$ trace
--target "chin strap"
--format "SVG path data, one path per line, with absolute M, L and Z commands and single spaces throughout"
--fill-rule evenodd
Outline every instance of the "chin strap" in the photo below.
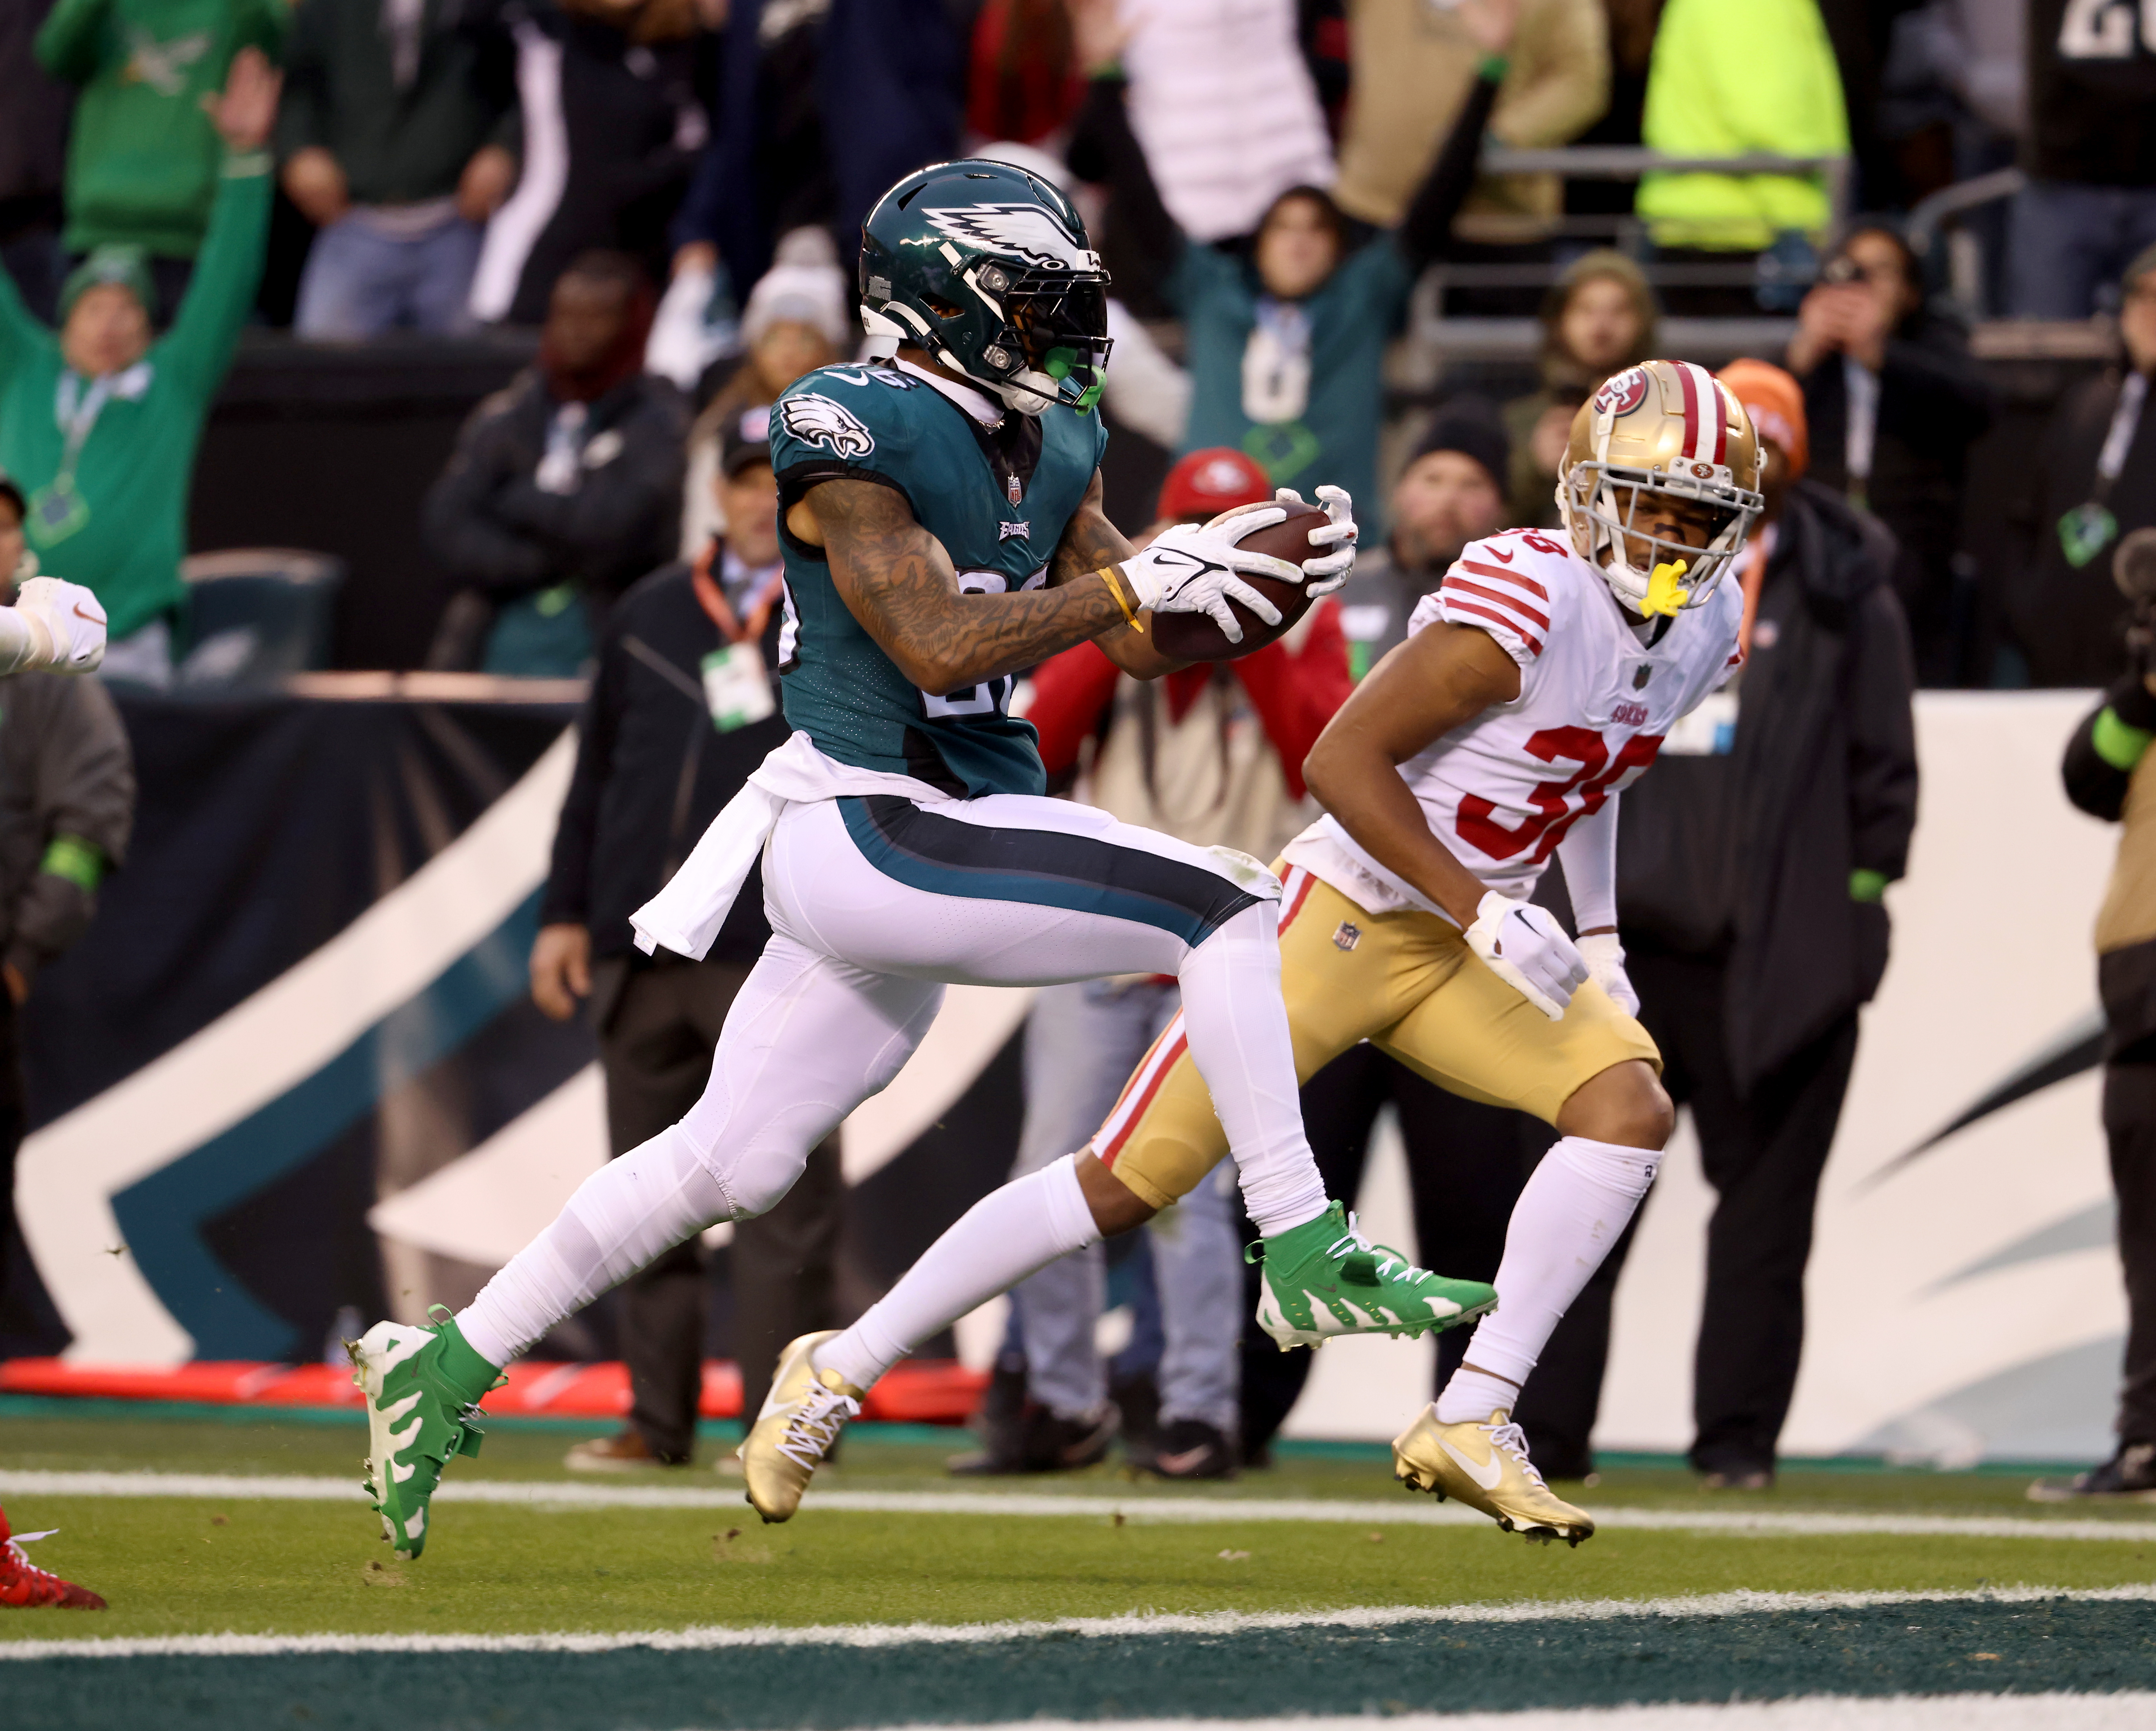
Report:
M 887 360 L 895 357 L 897 349 L 908 335 L 900 323 L 886 314 L 863 304 L 859 308 L 865 335 L 861 347 L 861 358 L 870 360 Z

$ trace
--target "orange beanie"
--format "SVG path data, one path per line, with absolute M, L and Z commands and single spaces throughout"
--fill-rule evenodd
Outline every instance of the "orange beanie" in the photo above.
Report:
M 1792 480 L 1801 476 L 1809 465 L 1808 431 L 1802 390 L 1797 380 L 1781 367 L 1757 359 L 1742 358 L 1732 362 L 1717 375 L 1749 412 L 1760 434 L 1780 446 L 1788 460 Z

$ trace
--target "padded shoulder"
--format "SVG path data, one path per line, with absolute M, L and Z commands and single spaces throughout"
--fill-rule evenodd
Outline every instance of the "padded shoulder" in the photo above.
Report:
M 827 367 L 810 372 L 783 391 L 771 411 L 769 431 L 774 471 L 793 496 L 814 481 L 852 474 L 888 474 L 892 462 L 911 453 L 918 441 L 923 412 L 923 387 L 894 367 Z
M 1513 531 L 1469 543 L 1445 575 L 1441 586 L 1418 608 L 1418 614 L 1484 629 L 1524 669 L 1538 658 L 1569 600 L 1577 579 L 1569 567 L 1573 555 L 1563 543 L 1539 531 Z

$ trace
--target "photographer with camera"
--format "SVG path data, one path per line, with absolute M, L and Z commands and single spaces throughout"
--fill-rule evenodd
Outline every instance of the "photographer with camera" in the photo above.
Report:
M 2068 1481 L 2041 1481 L 2030 1488 L 2035 1500 L 2065 1501 L 2156 1493 L 2156 766 L 2148 747 L 2156 737 L 2156 526 L 2143 526 L 2123 537 L 2111 562 L 2114 581 L 2131 607 L 2127 667 L 2074 733 L 2066 749 L 2062 772 L 2069 799 L 2090 815 L 2123 824 L 2118 850 L 2095 929 L 2099 990 L 2107 1025 L 2102 1113 L 2118 1210 L 2118 1239 L 2130 1312 L 2114 1453 L 2110 1460 Z
M 1892 581 L 1909 622 L 1919 684 L 1928 687 L 1979 683 L 1968 665 L 1975 597 L 1960 550 L 1960 516 L 1969 450 L 1989 427 L 1995 407 L 1991 389 L 1968 351 L 1968 331 L 1949 310 L 1928 299 L 1917 255 L 1899 230 L 1870 219 L 1858 223 L 1842 240 L 1799 306 L 1798 329 L 1788 345 L 1784 364 L 1801 383 L 1813 455 L 1812 480 L 1874 515 L 1892 533 L 1897 549 Z

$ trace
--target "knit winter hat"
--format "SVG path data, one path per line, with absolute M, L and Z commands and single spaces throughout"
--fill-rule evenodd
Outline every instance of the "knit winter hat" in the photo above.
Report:
M 1788 460 L 1791 480 L 1801 477 L 1809 465 L 1808 427 L 1802 390 L 1797 380 L 1783 368 L 1758 359 L 1743 358 L 1732 362 L 1717 375 L 1748 411 L 1760 435 L 1779 445 Z
M 780 240 L 773 265 L 751 290 L 741 319 L 744 342 L 752 347 L 773 324 L 798 321 L 818 330 L 835 350 L 847 347 L 851 290 L 848 277 L 837 264 L 835 252 L 826 232 L 814 228 L 793 230 Z
M 1275 491 L 1263 469 L 1246 454 L 1229 447 L 1212 447 L 1190 452 L 1175 464 L 1163 483 L 1156 513 L 1161 519 L 1206 519 L 1240 506 L 1270 501 Z
M 59 311 L 63 323 L 83 294 L 94 286 L 113 285 L 129 289 L 147 316 L 155 318 L 157 309 L 156 291 L 143 249 L 132 244 L 109 244 L 97 246 L 64 280 L 59 297 Z
M 1504 426 L 1494 408 L 1479 398 L 1457 397 L 1440 408 L 1404 466 L 1409 469 L 1424 457 L 1447 450 L 1467 455 L 1482 467 L 1501 494 L 1507 488 L 1510 461 L 1510 441 Z

